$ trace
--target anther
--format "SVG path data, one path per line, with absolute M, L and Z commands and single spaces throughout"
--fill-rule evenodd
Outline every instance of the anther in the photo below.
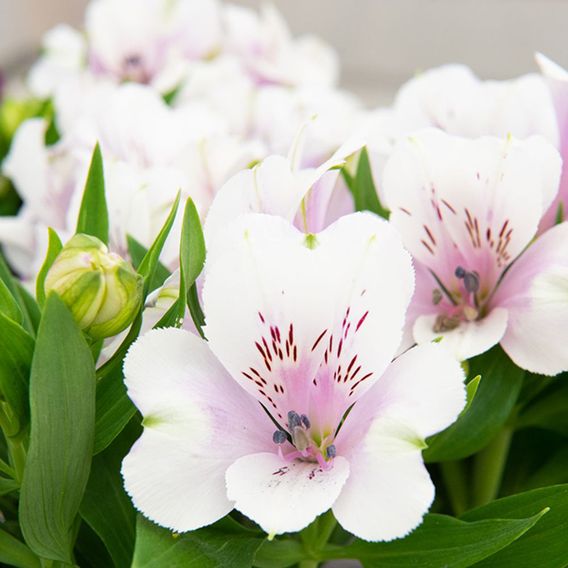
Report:
M 329 445 L 326 449 L 326 455 L 327 459 L 331 459 L 335 457 L 336 457 L 337 453 L 335 445 L 331 444 L 333 445 Z
M 307 429 L 309 429 L 311 425 L 310 421 L 306 415 L 302 413 L 301 418 L 301 422 L 303 426 Z
M 476 293 L 479 289 L 480 283 L 478 274 L 475 272 L 466 272 L 464 276 L 464 285 L 466 289 L 469 293 Z
M 282 430 L 276 430 L 273 435 L 273 442 L 276 444 L 283 444 L 287 439 L 286 433 Z
M 465 269 L 463 267 L 459 266 L 457 266 L 457 268 L 455 270 L 455 275 L 458 279 L 462 279 L 465 277 L 466 273 Z
M 300 416 L 297 412 L 293 411 L 289 411 L 288 414 L 288 425 L 290 429 L 291 430 L 292 430 L 296 427 L 300 426 L 302 421 Z
M 437 288 L 432 291 L 432 304 L 437 305 L 441 302 L 443 297 L 440 289 Z

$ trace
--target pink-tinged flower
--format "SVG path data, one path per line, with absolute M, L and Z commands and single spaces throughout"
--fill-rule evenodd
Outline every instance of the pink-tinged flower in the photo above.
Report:
M 172 329 L 155 330 L 138 339 L 124 362 L 128 393 L 144 416 L 144 432 L 123 462 L 124 483 L 136 507 L 154 521 L 181 533 L 211 524 L 236 508 L 272 535 L 301 530 L 330 507 L 343 528 L 366 540 L 388 540 L 405 535 L 418 525 L 432 501 L 435 490 L 421 459 L 422 440 L 452 423 L 464 405 L 463 373 L 458 363 L 442 346 L 431 344 L 415 348 L 391 362 L 401 338 L 406 308 L 414 287 L 410 256 L 404 251 L 395 230 L 374 215 L 359 213 L 343 218 L 318 235 L 305 235 L 280 218 L 253 214 L 242 217 L 226 230 L 226 247 L 218 247 L 208 261 L 203 292 L 207 342 L 188 332 Z
M 338 57 L 331 47 L 315 36 L 307 35 L 297 38 L 293 38 L 284 19 L 275 7 L 267 4 L 262 6 L 259 13 L 249 8 L 231 4 L 226 4 L 223 9 L 223 20 L 224 26 L 223 49 L 226 53 L 235 54 L 242 60 L 249 73 L 260 84 L 278 84 L 290 86 L 304 85 L 317 86 L 332 86 L 338 81 Z
M 541 230 L 545 230 L 554 225 L 559 217 L 563 220 L 567 219 L 568 207 L 568 72 L 541 54 L 537 54 L 537 61 L 547 82 L 555 108 L 559 134 L 559 150 L 563 159 L 563 166 L 558 195 L 549 208 L 541 223 Z
M 0 242 L 9 244 L 11 259 L 16 259 L 15 267 L 24 278 L 33 278 L 43 259 L 48 226 L 55 228 L 64 240 L 73 234 L 81 201 L 87 172 L 95 143 L 99 141 L 104 163 L 106 197 L 109 215 L 111 249 L 125 257 L 127 253 L 127 234 L 148 248 L 160 230 L 179 190 L 185 200 L 190 195 L 204 215 L 217 190 L 234 174 L 263 153 L 261 146 L 227 134 L 223 120 L 212 112 L 207 112 L 199 106 L 186 105 L 183 109 L 171 109 L 154 90 L 142 85 L 128 84 L 98 92 L 98 99 L 69 123 L 70 127 L 57 144 L 47 147 L 44 141 L 46 123 L 38 118 L 25 122 L 15 136 L 10 153 L 3 164 L 5 174 L 11 178 L 25 205 L 17 216 L 0 219 Z M 175 225 L 161 260 L 174 269 L 178 261 L 179 225 Z
M 249 213 L 262 213 L 279 216 L 293 223 L 305 233 L 314 233 L 320 231 L 342 216 L 353 212 L 354 208 L 352 197 L 340 178 L 339 169 L 348 157 L 361 148 L 364 143 L 362 139 L 353 137 L 347 141 L 327 160 L 316 167 L 300 167 L 306 144 L 306 134 L 319 119 L 315 119 L 309 123 L 306 123 L 297 135 L 287 157 L 273 155 L 266 158 L 252 168 L 239 172 L 226 182 L 217 194 L 208 212 L 204 229 L 209 248 L 215 246 L 216 237 L 223 234 L 223 229 L 240 216 Z
M 538 136 L 522 141 L 486 137 L 475 140 L 453 137 L 436 130 L 426 130 L 417 133 L 399 144 L 386 165 L 384 173 L 384 190 L 391 213 L 391 223 L 401 232 L 404 244 L 415 258 L 417 290 L 410 308 L 413 340 L 420 343 L 442 336 L 460 360 L 482 353 L 498 342 L 519 366 L 534 372 L 552 375 L 568 369 L 568 352 L 565 348 L 565 328 L 568 321 L 568 224 L 564 223 L 548 231 L 534 241 L 540 219 L 556 195 L 561 165 L 558 151 Z
M 434 127 L 453 135 L 474 138 L 481 136 L 510 136 L 524 138 L 534 135 L 541 135 L 556 146 L 558 142 L 558 133 L 552 101 L 545 82 L 538 74 L 528 74 L 514 79 L 502 81 L 482 81 L 467 66 L 451 64 L 432 69 L 419 74 L 401 87 L 391 108 L 377 110 L 370 114 L 367 124 L 370 157 L 376 184 L 382 197 L 382 173 L 385 162 L 397 141 L 417 130 L 429 127 Z

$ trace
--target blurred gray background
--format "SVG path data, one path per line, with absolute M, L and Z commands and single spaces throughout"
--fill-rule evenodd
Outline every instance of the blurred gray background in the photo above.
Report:
M 273 0 L 285 16 L 295 33 L 314 32 L 332 43 L 338 51 L 342 62 L 342 84 L 362 96 L 371 105 L 388 102 L 398 86 L 417 71 L 448 62 L 462 62 L 472 66 L 477 73 L 486 78 L 509 78 L 535 69 L 533 54 L 537 49 L 564 65 L 568 66 L 568 0 Z M 80 26 L 86 0 L 0 0 L 0 68 L 12 73 L 31 61 L 37 51 L 42 34 L 54 24 L 61 21 Z M 261 0 L 235 0 L 243 5 L 260 6 Z

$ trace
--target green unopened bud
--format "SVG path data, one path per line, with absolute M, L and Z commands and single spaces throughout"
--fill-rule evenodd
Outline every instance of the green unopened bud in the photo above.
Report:
M 128 326 L 132 321 L 140 307 L 142 300 L 143 280 L 128 263 L 117 254 L 109 252 L 106 246 L 97 238 L 82 234 L 77 234 L 65 245 L 48 272 L 45 282 L 45 292 L 55 291 L 70 309 L 79 327 L 94 339 L 99 339 L 114 336 Z

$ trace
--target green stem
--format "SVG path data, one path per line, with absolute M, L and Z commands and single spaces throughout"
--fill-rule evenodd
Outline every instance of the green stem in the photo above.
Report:
M 485 448 L 477 454 L 474 461 L 473 498 L 473 507 L 481 506 L 486 504 L 493 500 L 498 494 L 514 430 L 511 426 L 505 426 Z
M 439 465 L 453 512 L 458 517 L 467 510 L 469 503 L 467 473 L 464 461 L 455 461 L 441 462 Z
M 337 523 L 331 510 L 329 510 L 318 518 L 300 533 L 300 537 L 307 557 L 299 563 L 299 568 L 318 568 L 320 561 L 320 553 L 326 545 L 334 530 Z

